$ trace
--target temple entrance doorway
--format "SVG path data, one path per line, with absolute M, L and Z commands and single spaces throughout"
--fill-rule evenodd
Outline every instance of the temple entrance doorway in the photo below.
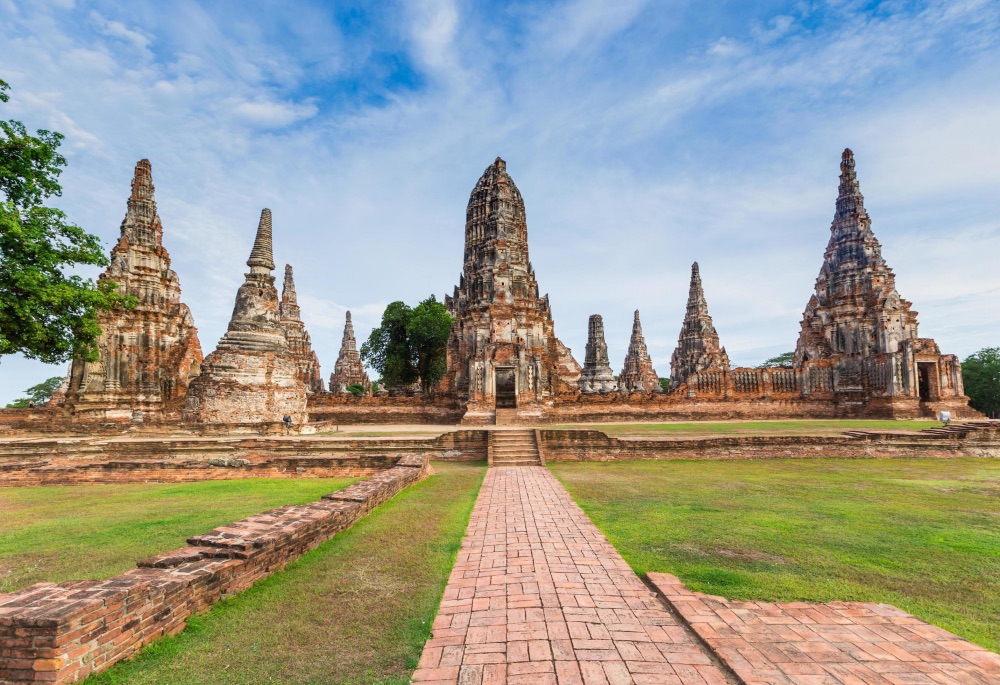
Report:
M 497 367 L 495 371 L 496 403 L 496 408 L 516 408 L 517 404 L 516 381 L 515 367 Z
M 930 362 L 918 363 L 917 362 L 919 399 L 922 401 L 929 401 L 937 398 L 936 375 L 936 364 Z

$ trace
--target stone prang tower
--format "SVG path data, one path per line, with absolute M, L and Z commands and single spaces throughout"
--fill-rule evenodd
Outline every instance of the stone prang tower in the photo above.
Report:
M 630 342 L 623 369 L 619 377 L 619 388 L 624 391 L 648 394 L 663 392 L 657 373 L 653 367 L 643 335 L 640 320 L 639 311 L 635 310 L 633 326 Z
M 324 388 L 318 357 L 311 345 L 311 338 L 301 318 L 301 309 L 298 305 L 292 266 L 286 264 L 281 299 L 279 306 L 281 323 L 288 345 L 296 364 L 299 379 L 305 384 L 308 393 L 323 392 Z
M 277 424 L 288 414 L 297 425 L 306 422 L 306 387 L 299 377 L 294 357 L 289 348 L 280 319 L 278 295 L 272 272 L 275 267 L 272 254 L 272 217 L 269 209 L 263 209 L 255 240 L 247 265 L 251 267 L 237 293 L 234 309 L 228 329 L 213 352 L 206 357 L 202 365 L 202 375 L 190 386 L 183 415 L 186 420 L 203 424 Z
M 724 347 L 720 347 L 720 341 L 709 312 L 702 285 L 698 262 L 692 264 L 688 298 L 685 316 L 679 336 L 678 343 L 671 357 L 671 390 L 686 382 L 691 374 L 707 371 L 728 371 L 731 363 Z
M 371 389 L 371 382 L 365 370 L 357 348 L 355 334 L 352 322 L 351 312 L 347 311 L 342 343 L 337 361 L 329 382 L 330 393 L 345 394 L 349 386 L 355 384 L 361 384 L 367 394 Z
M 817 398 L 832 397 L 849 413 L 865 408 L 867 415 L 880 411 L 887 416 L 931 415 L 940 408 L 968 414 L 963 391 L 960 363 L 955 355 L 942 355 L 934 340 L 919 337 L 917 319 L 910 302 L 902 298 L 895 288 L 895 277 L 882 255 L 880 243 L 874 235 L 857 178 L 853 152 L 846 148 L 842 155 L 839 187 L 831 233 L 813 295 L 806 305 L 794 358 L 804 396 Z
M 181 300 L 179 279 L 170 266 L 170 257 L 163 245 L 163 228 L 157 211 L 149 161 L 144 159 L 136 164 L 120 239 L 111 251 L 111 264 L 98 280 L 117 282 L 119 291 L 134 296 L 138 302 L 134 310 L 101 312 L 98 320 L 103 333 L 98 342 L 100 357 L 97 361 L 75 360 L 63 388 L 65 408 L 82 418 L 144 420 L 169 414 L 178 415 L 191 379 L 199 374 L 202 351 L 190 310 Z
M 574 393 L 580 369 L 570 352 L 555 336 L 551 310 L 547 296 L 542 297 L 529 258 L 525 206 L 520 192 L 507 172 L 504 160 L 498 158 L 485 171 L 470 195 L 466 214 L 464 268 L 459 284 L 445 302 L 455 320 L 448 344 L 448 370 L 441 387 L 469 401 L 469 413 L 487 421 L 496 408 L 512 408 L 542 403 L 562 393 Z
M 578 383 L 581 393 L 599 393 L 604 394 L 618 390 L 618 382 L 610 366 L 605 336 L 603 320 L 599 314 L 590 315 L 588 323 L 588 341 L 586 345 L 585 362 Z

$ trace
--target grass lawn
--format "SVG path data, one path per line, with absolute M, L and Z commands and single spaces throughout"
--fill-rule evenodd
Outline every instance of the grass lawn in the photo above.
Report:
M 744 435 L 835 435 L 849 430 L 914 431 L 942 425 L 938 422 L 929 420 L 783 420 L 779 421 L 683 422 L 674 423 L 576 424 L 553 425 L 552 429 L 590 429 L 599 430 L 612 437 L 690 437 Z
M 992 650 L 1000 650 L 1000 460 L 976 459 L 932 460 L 879 460 L 798 459 L 757 461 L 651 461 L 616 463 L 551 463 L 550 468 L 636 572 L 673 572 L 695 590 L 736 599 L 831 601 L 848 600 L 890 603 Z
M 307 503 L 358 480 L 353 478 L 305 479 L 254 479 L 176 484 L 145 484 L 0 488 L 0 592 L 9 592 L 40 581 L 58 582 L 74 579 L 102 579 L 133 569 L 138 560 L 185 545 L 186 538 L 281 505 Z
M 157 641 L 131 661 L 121 663 L 87 680 L 86 685 L 161 683 L 407 683 L 421 653 L 467 524 L 485 470 L 482 464 L 434 463 L 435 475 L 411 487 L 344 532 L 237 596 L 219 603 L 205 615 L 189 619 L 186 632 Z

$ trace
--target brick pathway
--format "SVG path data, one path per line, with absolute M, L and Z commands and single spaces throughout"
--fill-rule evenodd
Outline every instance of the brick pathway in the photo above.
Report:
M 650 580 L 723 661 L 746 683 L 838 685 L 931 685 L 946 684 L 995 685 L 1000 683 L 1000 656 L 889 605 L 853 602 L 813 603 L 779 603 L 732 601 L 692 592 L 671 574 L 649 573 Z
M 545 467 L 504 467 L 488 471 L 434 625 L 413 680 L 420 682 L 480 685 L 498 683 L 542 685 L 558 684 L 621 684 L 724 685 L 729 682 L 721 669 L 634 573 Z

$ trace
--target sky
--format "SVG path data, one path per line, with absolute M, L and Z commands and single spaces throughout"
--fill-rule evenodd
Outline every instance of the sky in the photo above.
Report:
M 1000 7 L 996 0 L 885 1 L 821 0 L 641 0 L 333 2 L 97 2 L 0 0 L 0 76 L 13 87 L 0 117 L 65 133 L 63 195 L 51 202 L 110 248 L 118 238 L 135 161 L 150 158 L 166 245 L 207 355 L 225 331 L 262 207 L 273 210 L 276 263 L 293 265 L 304 320 L 327 378 L 338 355 L 345 311 L 351 309 L 359 344 L 378 323 L 385 304 L 451 294 L 462 267 L 465 205 L 477 178 L 500 155 L 526 202 L 531 257 L 542 292 L 551 296 L 556 332 L 582 363 L 589 314 L 603 315 L 612 367 L 621 369 L 635 309 L 639 309 L 650 354 L 660 375 L 667 377 L 686 302 L 691 262 L 698 260 L 711 315 L 733 362 L 748 366 L 793 348 L 830 232 L 842 149 L 852 147 L 867 208 L 900 292 L 919 311 L 920 333 L 961 358 L 1000 341 Z M 65 368 L 8 356 L 0 361 L 0 406 Z

